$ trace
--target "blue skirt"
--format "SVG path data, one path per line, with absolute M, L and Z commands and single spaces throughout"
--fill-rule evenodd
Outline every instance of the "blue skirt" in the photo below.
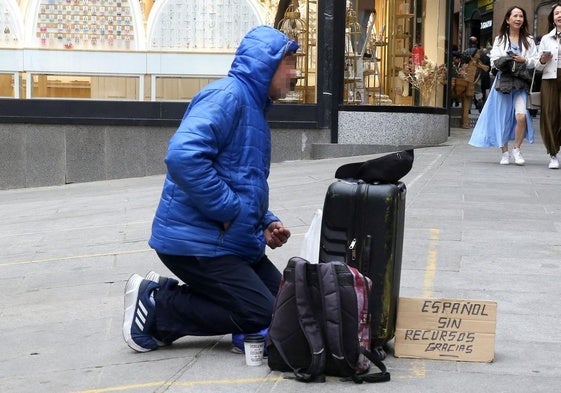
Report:
M 472 133 L 469 144 L 478 147 L 502 147 L 509 142 L 515 139 L 515 132 L 516 123 L 514 105 L 515 99 L 522 94 L 526 103 L 527 97 L 527 92 L 523 89 L 515 90 L 508 94 L 504 94 L 495 90 L 496 80 L 500 77 L 500 73 L 495 79 L 491 88 L 490 93 L 482 110 Z M 526 129 L 525 138 L 530 143 L 534 143 L 534 131 L 531 117 L 528 111 L 526 111 Z

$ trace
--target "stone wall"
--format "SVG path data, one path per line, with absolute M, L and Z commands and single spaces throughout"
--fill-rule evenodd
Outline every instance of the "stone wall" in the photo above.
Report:
M 374 145 L 390 147 L 394 146 L 395 150 L 410 147 L 433 146 L 445 142 L 449 134 L 449 115 L 445 113 L 393 112 L 339 111 L 339 124 L 338 143 L 342 145 Z
M 61 125 L 27 124 L 0 124 L 0 189 L 35 187 L 153 175 L 165 173 L 164 157 L 169 139 L 175 131 L 176 127 L 130 126 Z M 329 130 L 301 130 L 284 129 L 272 131 L 273 143 L 272 162 L 307 159 L 311 158 L 313 143 L 329 142 Z
M 52 186 L 73 183 L 155 175 L 165 173 L 164 159 L 168 142 L 177 127 L 136 126 L 20 124 L 0 124 L 0 189 Z M 279 162 L 293 160 L 330 158 L 380 153 L 414 147 L 431 146 L 446 142 L 449 130 L 449 114 L 394 112 L 341 111 L 339 115 L 339 143 L 330 143 L 331 131 L 327 129 L 272 129 L 272 162 Z

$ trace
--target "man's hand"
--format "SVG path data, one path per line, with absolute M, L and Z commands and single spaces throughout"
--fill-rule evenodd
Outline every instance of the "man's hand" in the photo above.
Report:
M 264 233 L 267 245 L 272 249 L 279 247 L 286 243 L 291 234 L 289 229 L 285 228 L 282 223 L 277 221 L 278 222 L 272 222 L 264 231 Z

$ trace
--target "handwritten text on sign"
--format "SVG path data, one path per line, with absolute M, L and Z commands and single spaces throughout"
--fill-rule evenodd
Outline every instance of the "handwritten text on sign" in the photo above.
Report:
M 494 357 L 494 348 L 496 321 L 496 302 L 471 300 L 448 299 L 410 298 L 403 297 L 399 299 L 395 346 L 395 356 L 404 357 L 472 361 L 492 361 Z

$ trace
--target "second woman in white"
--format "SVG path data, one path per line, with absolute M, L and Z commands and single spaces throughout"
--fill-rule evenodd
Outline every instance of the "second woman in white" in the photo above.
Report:
M 549 156 L 549 169 L 559 169 L 559 161 L 557 157 L 561 144 L 561 35 L 561 2 L 557 2 L 553 7 L 549 17 L 549 21 L 554 27 L 550 32 L 542 37 L 539 49 L 539 62 L 536 66 L 538 70 L 543 70 L 541 89 L 541 105 L 540 130 L 543 142 Z

